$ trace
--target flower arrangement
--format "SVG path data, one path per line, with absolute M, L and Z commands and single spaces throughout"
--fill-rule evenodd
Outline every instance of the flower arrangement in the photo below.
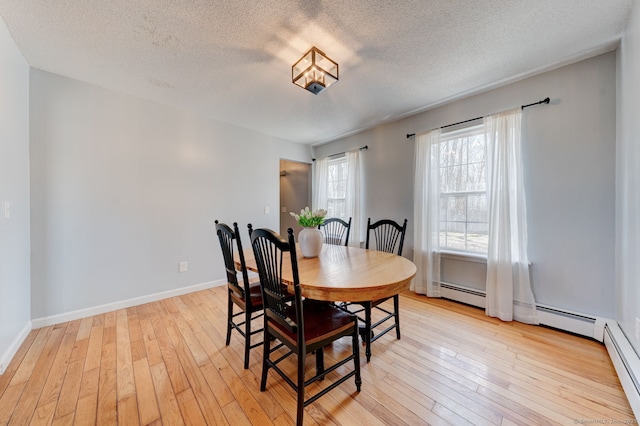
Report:
M 316 227 L 324 223 L 325 217 L 328 211 L 321 209 L 317 210 L 313 212 L 307 207 L 300 211 L 300 215 L 293 212 L 290 213 L 296 220 L 298 224 L 304 227 Z

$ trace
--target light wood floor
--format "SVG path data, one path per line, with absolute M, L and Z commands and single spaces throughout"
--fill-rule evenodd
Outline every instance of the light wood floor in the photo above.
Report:
M 276 375 L 270 373 L 266 392 L 259 392 L 262 349 L 253 349 L 249 371 L 242 368 L 242 342 L 235 332 L 230 347 L 224 345 L 226 301 L 225 288 L 220 287 L 32 331 L 0 380 L 0 425 L 78 424 L 133 425 L 227 424 L 288 425 L 295 423 L 295 401 L 293 391 Z M 391 333 L 374 343 L 372 361 L 367 365 L 362 349 L 362 391 L 357 393 L 352 379 L 310 405 L 305 411 L 306 425 L 396 425 L 451 424 L 456 425 L 613 424 L 615 420 L 633 424 L 634 418 L 603 344 L 546 328 L 503 322 L 486 317 L 481 310 L 447 301 L 406 294 L 401 296 L 402 339 L 398 341 Z M 326 350 L 326 358 L 337 357 L 348 350 L 349 341 L 345 338 Z M 335 371 L 317 386 L 325 386 L 337 377 Z M 314 359 L 310 355 L 307 366 L 313 369 Z

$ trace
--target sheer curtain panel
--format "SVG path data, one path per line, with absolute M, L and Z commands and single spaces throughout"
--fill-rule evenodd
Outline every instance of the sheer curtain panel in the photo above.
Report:
M 485 137 L 487 144 L 487 198 L 489 215 L 486 293 L 486 314 L 504 321 L 516 320 L 525 323 L 538 324 L 538 317 L 530 280 L 527 247 L 526 207 L 523 180 L 521 149 L 521 108 L 494 115 L 485 118 Z
M 362 229 L 363 225 L 361 207 L 361 155 L 360 150 L 355 150 L 344 153 L 347 163 L 345 201 L 345 215 L 344 220 L 352 219 L 349 242 L 349 246 L 360 247 L 360 243 L 363 235 Z M 312 202 L 313 210 L 322 209 L 328 209 L 329 192 L 328 188 L 329 184 L 329 157 L 316 159 L 314 163 L 313 196 Z
M 352 222 L 350 232 L 350 239 L 349 246 L 360 247 L 361 238 L 363 234 L 362 229 L 363 224 L 362 219 L 361 204 L 361 157 L 360 150 L 345 152 L 348 167 L 347 176 L 346 205 L 346 216 L 352 218 Z
M 412 282 L 410 289 L 420 294 L 425 294 L 430 297 L 441 297 L 440 272 L 439 223 L 439 182 L 440 128 L 424 133 L 416 135 L 415 156 L 414 211 L 414 262 L 417 268 L 416 276 Z
M 326 157 L 314 160 L 312 195 L 312 210 L 327 209 L 328 197 L 328 169 L 329 159 Z

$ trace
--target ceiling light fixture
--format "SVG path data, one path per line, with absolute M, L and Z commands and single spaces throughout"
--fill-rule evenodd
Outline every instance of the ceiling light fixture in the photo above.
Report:
M 338 81 L 338 64 L 321 51 L 315 47 L 313 47 L 301 57 L 292 67 L 292 82 L 300 87 L 305 89 L 314 94 L 318 94 L 332 84 Z

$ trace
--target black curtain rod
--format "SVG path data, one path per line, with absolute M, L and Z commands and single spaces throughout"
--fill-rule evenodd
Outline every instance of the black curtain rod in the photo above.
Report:
M 326 157 L 333 157 L 345 154 L 348 151 L 344 151 L 344 152 L 333 154 Z M 368 145 L 366 145 L 364 146 L 359 148 L 360 151 L 364 150 L 368 150 Z M 317 159 L 313 158 L 312 161 L 314 161 Z
M 549 104 L 550 102 L 550 98 L 548 97 L 540 101 L 525 105 L 522 105 L 521 108 L 522 110 L 528 107 L 544 104 Z M 478 117 L 443 126 L 440 127 L 441 129 L 450 127 L 481 119 L 483 118 L 482 116 Z M 415 136 L 415 133 L 411 133 L 406 135 L 407 138 L 411 138 L 411 137 Z

